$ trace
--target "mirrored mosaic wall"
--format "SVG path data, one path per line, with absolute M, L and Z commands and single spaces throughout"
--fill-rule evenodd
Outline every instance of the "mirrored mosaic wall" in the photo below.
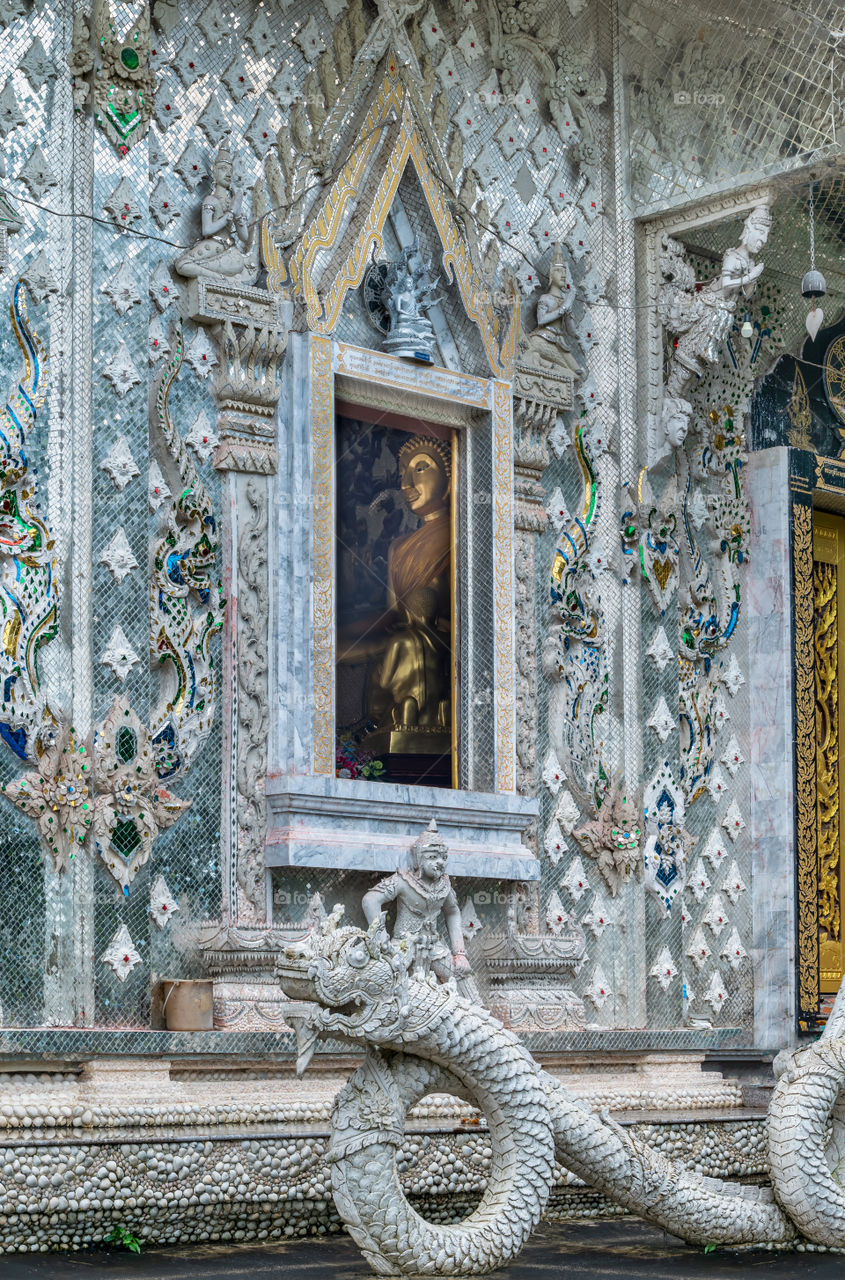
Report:
M 754 893 L 748 640 L 743 612 L 755 553 L 745 482 L 745 419 L 757 376 L 800 341 L 806 308 L 796 287 L 807 265 L 806 186 L 776 191 L 761 281 L 747 307 L 735 302 L 719 347 L 684 392 L 691 406 L 683 438 L 667 447 L 657 428 L 674 351 L 665 271 L 643 251 L 652 230 L 633 215 L 683 205 L 711 189 L 798 167 L 809 152 L 836 142 L 839 54 L 824 11 L 721 12 L 717 6 L 488 3 L 434 0 L 400 22 L 360 0 L 292 0 L 287 5 L 169 0 L 97 11 L 11 0 L 0 6 L 3 292 L 11 316 L 0 332 L 0 362 L 8 389 L 1 447 L 3 498 L 0 754 L 5 891 L 0 912 L 2 1022 L 13 1051 L 289 1049 L 277 1011 L 232 1012 L 251 983 L 269 989 L 272 949 L 316 907 L 342 901 L 354 919 L 368 878 L 356 870 L 264 869 L 266 738 L 290 712 L 270 695 L 270 598 L 299 589 L 277 575 L 271 463 L 240 468 L 219 451 L 244 447 L 245 428 L 221 428 L 221 404 L 235 359 L 199 315 L 192 265 L 205 250 L 200 218 L 222 144 L 255 253 L 260 227 L 273 226 L 258 286 L 294 292 L 287 323 L 295 335 L 314 327 L 293 270 L 303 228 L 360 139 L 345 88 L 364 101 L 396 48 L 411 79 L 448 173 L 448 208 L 502 342 L 514 288 L 521 297 L 522 342 L 511 370 L 515 428 L 516 791 L 540 804 L 523 842 L 539 860 L 540 879 L 529 883 L 462 877 L 457 884 L 465 931 L 486 999 L 537 1048 L 630 1043 L 634 1029 L 660 1044 L 750 1043 L 754 1035 Z M 444 253 L 420 176 L 409 165 L 396 183 L 382 256 L 396 255 L 408 227 L 438 271 L 442 363 L 487 379 L 489 356 Z M 172 1041 L 142 1035 L 158 1018 L 153 994 L 161 980 L 209 974 L 232 984 L 225 1049 L 216 1035 Z M 675 251 L 690 275 L 672 304 L 683 309 L 741 238 L 751 201 L 685 221 Z M 480 660 L 460 712 L 477 734 L 460 767 L 480 794 L 495 790 L 494 682 Z M 329 336 L 380 350 L 363 290 L 348 290 Z M 491 449 L 466 471 L 466 509 L 494 527 Z M 546 341 L 541 295 L 561 308 L 554 401 L 532 352 Z M 837 257 L 839 195 L 834 183 L 816 199 L 819 264 Z M 284 420 L 261 447 L 287 468 L 295 425 Z M 493 651 L 490 616 L 478 609 L 479 654 Z M 318 304 L 347 249 L 344 222 Z M 709 608 L 716 621 L 708 650 L 696 642 Z M 842 289 L 836 278 L 825 306 L 838 314 Z M 459 614 L 474 611 L 463 579 Z
M 633 2 L 620 5 L 621 44 L 624 51 L 631 150 L 631 194 L 636 207 L 683 202 L 703 190 L 728 189 L 737 178 L 748 181 L 765 174 L 799 168 L 813 156 L 835 155 L 843 127 L 843 53 L 840 9 L 836 4 L 818 3 L 801 8 L 778 3 L 762 9 L 754 4 Z

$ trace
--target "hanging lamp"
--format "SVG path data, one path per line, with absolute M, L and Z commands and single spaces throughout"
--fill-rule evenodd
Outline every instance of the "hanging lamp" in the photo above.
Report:
M 814 185 L 811 181 L 809 196 L 810 271 L 806 272 L 802 280 L 801 290 L 803 298 L 812 299 L 812 307 L 806 318 L 806 327 L 810 337 L 814 340 L 823 322 L 824 316 L 823 310 L 816 305 L 816 300 L 826 295 L 826 282 L 821 272 L 816 270 L 815 263 L 814 195 Z

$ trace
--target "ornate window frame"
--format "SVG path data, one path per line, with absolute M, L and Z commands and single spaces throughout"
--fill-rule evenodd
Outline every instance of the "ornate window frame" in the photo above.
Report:
M 270 759 L 267 789 L 269 816 L 266 851 L 267 871 L 278 866 L 377 870 L 394 869 L 410 856 L 410 843 L 422 824 L 434 815 L 452 848 L 451 866 L 456 874 L 522 880 L 539 878 L 539 863 L 520 838 L 537 813 L 537 801 L 516 795 L 516 754 L 513 427 L 512 387 L 508 382 L 410 363 L 393 356 L 311 333 L 292 336 L 280 403 L 280 468 L 275 482 L 278 519 L 276 573 L 272 574 L 275 668 L 272 678 Z M 335 527 L 335 417 L 337 400 L 408 413 L 471 433 L 483 422 L 489 424 L 492 521 L 491 573 L 493 702 L 495 756 L 493 789 L 484 793 L 342 779 L 335 777 Z M 307 583 L 310 608 L 303 601 Z M 290 582 L 297 599 L 285 591 Z

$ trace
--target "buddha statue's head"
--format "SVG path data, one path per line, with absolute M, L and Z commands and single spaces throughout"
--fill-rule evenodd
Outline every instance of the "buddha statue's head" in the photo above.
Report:
M 436 438 L 417 435 L 411 438 L 401 447 L 398 458 L 401 492 L 408 507 L 417 517 L 424 518 L 447 506 L 451 482 L 451 454 L 448 442 Z

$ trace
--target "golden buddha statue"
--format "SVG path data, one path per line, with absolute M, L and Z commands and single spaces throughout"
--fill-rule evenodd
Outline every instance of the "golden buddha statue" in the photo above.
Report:
M 368 748 L 379 753 L 443 755 L 451 751 L 451 451 L 447 441 L 418 435 L 407 440 L 399 451 L 398 462 L 401 494 L 409 510 L 421 520 L 418 528 L 395 539 L 389 548 L 386 608 L 381 615 L 360 620 L 340 632 L 338 648 L 339 663 L 370 663 L 366 696 L 367 715 L 378 726 L 363 740 Z
M 417 587 L 409 593 L 404 606 L 405 619 L 389 639 L 381 662 L 375 673 L 372 690 L 372 702 L 387 703 L 384 714 L 389 715 L 396 730 L 413 726 L 447 726 L 450 701 L 449 673 L 444 662 L 443 637 L 437 630 L 437 594 L 432 588 Z

